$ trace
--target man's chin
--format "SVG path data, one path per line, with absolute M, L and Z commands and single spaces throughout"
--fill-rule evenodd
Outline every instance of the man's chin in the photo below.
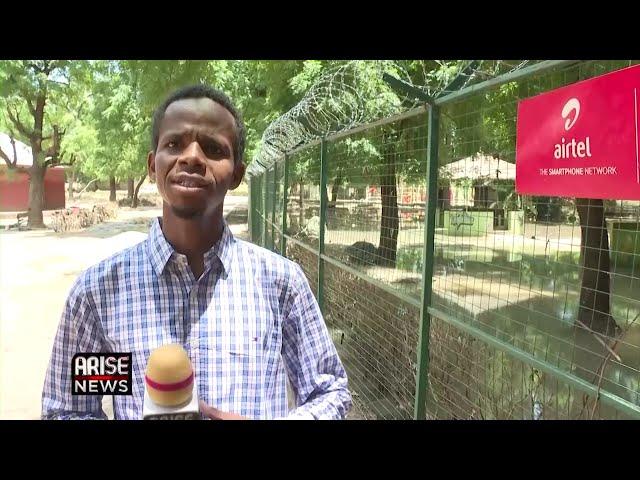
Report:
M 202 208 L 187 206 L 183 206 L 171 205 L 170 207 L 173 214 L 177 217 L 182 219 L 187 220 L 195 219 L 201 217 L 204 213 L 204 209 Z

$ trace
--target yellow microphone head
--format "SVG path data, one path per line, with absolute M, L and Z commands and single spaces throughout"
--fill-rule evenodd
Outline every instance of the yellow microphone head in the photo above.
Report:
M 149 398 L 157 405 L 167 407 L 179 406 L 190 401 L 192 397 L 194 376 L 192 366 L 186 351 L 180 344 L 167 344 L 153 350 L 149 357 L 145 374 L 145 382 Z

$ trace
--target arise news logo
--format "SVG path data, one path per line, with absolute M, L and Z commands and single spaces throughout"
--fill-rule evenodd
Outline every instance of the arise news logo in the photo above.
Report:
M 72 395 L 132 395 L 131 353 L 77 353 L 72 360 Z

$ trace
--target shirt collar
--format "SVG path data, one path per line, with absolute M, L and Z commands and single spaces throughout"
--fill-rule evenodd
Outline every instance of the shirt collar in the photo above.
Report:
M 166 239 L 162 231 L 161 224 L 161 218 L 157 217 L 152 222 L 147 241 L 147 247 L 149 258 L 153 268 L 157 275 L 161 276 L 172 255 L 177 253 L 170 243 Z M 223 231 L 220 240 L 213 245 L 204 255 L 204 260 L 205 270 L 212 266 L 216 259 L 218 258 L 225 272 L 228 276 L 231 267 L 232 253 L 232 249 L 235 239 L 228 226 L 226 221 L 223 220 Z

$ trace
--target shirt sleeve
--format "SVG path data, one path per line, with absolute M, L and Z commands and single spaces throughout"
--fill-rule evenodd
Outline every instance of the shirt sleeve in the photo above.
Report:
M 103 334 L 97 318 L 92 308 L 83 284 L 81 276 L 73 285 L 65 304 L 54 342 L 43 389 L 41 418 L 45 420 L 96 419 L 103 419 L 107 418 L 101 407 L 102 395 L 72 395 L 71 388 L 71 365 L 73 356 L 77 353 L 88 352 L 103 352 Z
M 318 304 L 300 267 L 295 264 L 292 290 L 283 324 L 283 357 L 290 381 L 296 397 L 296 408 L 289 413 L 287 419 L 344 419 L 351 407 L 352 401 L 348 386 L 347 376 L 325 323 Z

